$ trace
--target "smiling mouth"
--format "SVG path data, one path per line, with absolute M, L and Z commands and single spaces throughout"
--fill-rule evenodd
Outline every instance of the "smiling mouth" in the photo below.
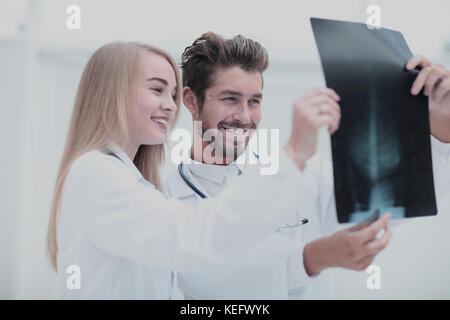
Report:
M 170 121 L 165 118 L 153 117 L 149 118 L 151 119 L 157 123 L 160 123 L 166 126 L 167 126 L 167 125 L 169 122 Z
M 221 128 L 221 129 L 226 131 L 227 134 L 232 134 L 236 136 L 248 135 L 247 134 L 249 128 L 240 128 L 229 126 L 223 125 L 219 127 Z
M 168 120 L 167 118 L 155 117 L 151 117 L 151 120 L 155 122 L 161 127 L 164 129 L 166 129 L 168 124 Z

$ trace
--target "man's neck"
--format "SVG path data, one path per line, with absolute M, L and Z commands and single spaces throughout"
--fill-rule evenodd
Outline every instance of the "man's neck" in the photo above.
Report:
M 228 165 L 235 161 L 235 159 L 231 158 L 222 157 L 222 159 L 216 159 L 214 150 L 211 150 L 210 142 L 206 141 L 199 140 L 195 135 L 194 138 L 190 154 L 191 159 L 198 162 L 213 165 L 218 165 L 223 166 Z

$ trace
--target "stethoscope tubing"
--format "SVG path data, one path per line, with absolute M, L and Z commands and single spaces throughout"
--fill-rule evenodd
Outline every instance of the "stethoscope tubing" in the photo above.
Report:
M 186 184 L 198 195 L 203 199 L 206 199 L 207 197 L 204 193 L 199 190 L 188 178 L 184 173 L 183 169 L 183 165 L 181 161 L 178 166 L 178 170 L 180 175 Z

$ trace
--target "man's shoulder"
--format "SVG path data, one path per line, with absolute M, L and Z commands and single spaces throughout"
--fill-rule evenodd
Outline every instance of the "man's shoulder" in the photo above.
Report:
M 314 185 L 314 190 L 319 190 L 323 184 L 331 184 L 333 180 L 332 162 L 328 160 L 317 154 L 310 158 L 307 162 L 304 172 L 305 177 Z
M 307 165 L 305 171 L 306 172 L 310 174 L 323 174 L 325 170 L 326 171 L 330 171 L 332 168 L 332 162 L 328 160 L 327 160 L 318 154 L 315 154 L 314 156 L 307 161 Z

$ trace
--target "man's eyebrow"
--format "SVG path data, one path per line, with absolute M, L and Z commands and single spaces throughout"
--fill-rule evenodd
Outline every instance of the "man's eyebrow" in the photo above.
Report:
M 155 80 L 160 82 L 167 86 L 168 84 L 168 82 L 164 79 L 156 77 L 151 78 L 147 79 L 147 81 L 151 81 Z
M 242 97 L 243 95 L 244 94 L 238 91 L 230 90 L 225 90 L 219 93 L 221 94 L 218 95 L 230 95 Z M 262 97 L 262 93 L 256 93 L 252 95 L 253 98 L 257 98 L 261 99 Z
M 228 90 L 224 90 L 219 93 L 219 95 L 230 95 L 242 97 L 243 95 L 242 93 L 238 91 Z

